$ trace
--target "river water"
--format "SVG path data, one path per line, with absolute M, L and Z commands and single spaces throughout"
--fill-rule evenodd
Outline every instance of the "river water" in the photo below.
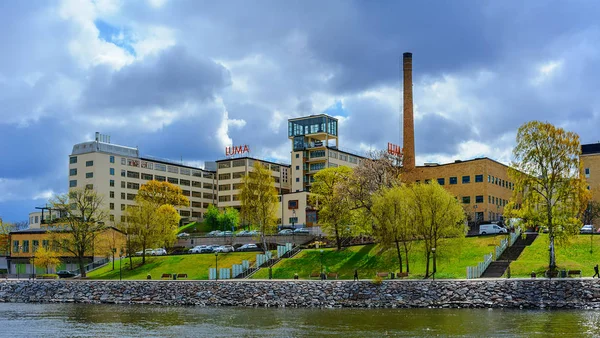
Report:
M 473 336 L 508 337 L 519 336 L 534 337 L 538 336 L 587 337 L 600 336 L 600 311 L 518 310 L 456 309 L 297 309 L 224 307 L 220 308 L 174 307 L 130 305 L 36 304 L 12 304 L 2 303 L 0 307 L 0 337 L 304 337 L 370 337 L 393 336 L 427 337 L 436 336 L 468 337 Z

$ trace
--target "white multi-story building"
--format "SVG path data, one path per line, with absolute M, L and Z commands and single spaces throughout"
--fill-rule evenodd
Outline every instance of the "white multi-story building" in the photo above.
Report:
M 141 185 L 150 180 L 167 181 L 182 188 L 183 194 L 189 198 L 190 206 L 178 208 L 183 222 L 196 221 L 202 220 L 203 214 L 210 204 L 216 204 L 216 191 L 217 181 L 215 172 L 155 158 L 140 156 L 138 149 L 119 145 L 111 144 L 108 136 L 97 133 L 94 141 L 86 142 L 75 145 L 69 158 L 69 188 L 82 188 L 95 189 L 98 194 L 103 196 L 105 204 L 109 212 L 109 221 L 124 221 L 126 206 L 134 204 L 134 200 Z

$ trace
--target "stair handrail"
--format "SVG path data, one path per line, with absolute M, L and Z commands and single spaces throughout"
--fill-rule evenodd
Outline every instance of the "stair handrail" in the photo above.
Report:
M 467 266 L 466 269 L 467 275 L 467 279 L 469 279 L 480 278 L 483 273 L 491 263 L 492 261 L 493 255 L 494 254 L 490 253 L 486 255 L 484 255 L 484 259 L 483 262 L 479 262 L 476 266 Z
M 514 244 L 521 234 L 521 228 L 516 228 L 515 232 L 511 233 L 510 236 L 510 246 L 514 245 Z

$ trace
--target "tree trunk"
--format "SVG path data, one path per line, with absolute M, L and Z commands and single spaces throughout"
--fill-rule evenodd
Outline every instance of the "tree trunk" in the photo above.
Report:
M 406 272 L 409 273 L 409 265 L 408 246 L 405 240 L 403 243 L 403 245 L 405 254 L 406 266 Z
M 553 225 L 552 224 L 552 212 L 551 207 L 547 207 L 547 216 L 550 239 L 549 258 L 549 269 L 552 273 L 556 268 L 555 256 L 554 243 L 554 232 L 555 230 Z
M 399 272 L 402 273 L 403 271 L 403 267 L 401 253 L 399 243 L 399 242 L 396 238 L 395 243 L 396 243 L 397 255 L 399 263 Z
M 339 252 L 341 249 L 341 239 L 340 239 L 338 226 L 337 225 L 333 228 L 335 228 L 335 233 L 337 249 Z
M 113 251 L 112 258 L 112 270 L 116 269 L 115 268 L 114 253 Z
M 132 258 L 131 254 L 129 254 L 130 266 L 130 270 L 133 270 Z
M 429 269 L 430 255 L 430 251 L 428 250 L 426 254 L 426 267 L 425 278 L 429 278 Z
M 83 255 L 79 255 L 78 260 L 78 264 L 80 272 L 81 279 L 86 277 L 85 265 Z

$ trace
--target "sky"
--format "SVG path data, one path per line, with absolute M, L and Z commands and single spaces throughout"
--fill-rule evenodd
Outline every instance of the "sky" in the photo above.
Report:
M 324 113 L 338 117 L 340 146 L 359 152 L 385 148 L 388 142 L 401 144 L 402 89 L 400 68 L 402 52 L 413 52 L 416 163 L 447 162 L 485 156 L 509 164 L 517 127 L 530 120 L 544 120 L 579 134 L 583 144 L 600 141 L 600 34 L 598 1 L 403 1 L 301 0 L 271 1 L 133 0 L 59 1 L 34 0 L 28 1 L 0 1 L 0 216 L 6 221 L 24 221 L 36 206 L 43 206 L 51 196 L 68 191 L 68 157 L 74 144 L 94 139 L 94 131 L 110 135 L 112 143 L 139 147 L 141 154 L 183 161 L 194 166 L 223 158 L 225 146 L 249 144 L 252 156 L 290 163 L 290 142 L 287 138 L 287 118 Z

